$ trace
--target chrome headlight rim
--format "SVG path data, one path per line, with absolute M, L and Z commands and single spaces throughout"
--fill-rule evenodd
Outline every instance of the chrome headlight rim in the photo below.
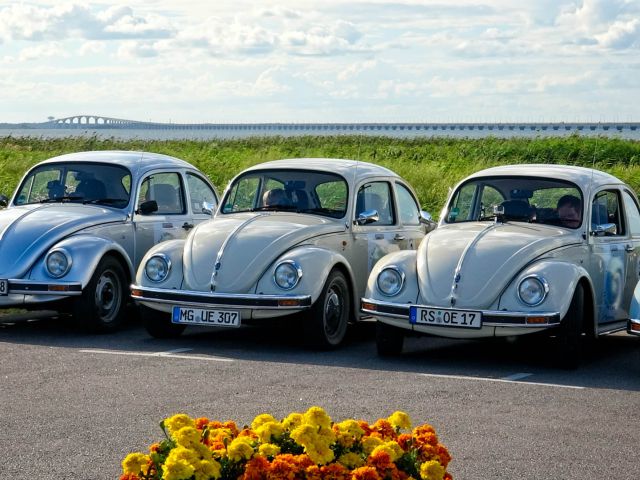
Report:
M 166 254 L 160 253 L 151 255 L 145 263 L 144 270 L 145 277 L 150 281 L 154 283 L 159 283 L 163 281 L 168 277 L 171 270 L 172 264 L 171 260 Z M 155 279 L 150 276 L 147 269 L 151 260 L 155 259 L 157 258 L 164 262 L 165 266 L 165 270 L 166 272 L 162 278 Z
M 46 255 L 45 260 L 45 268 L 49 276 L 56 279 L 61 278 L 67 274 L 70 270 L 72 265 L 72 258 L 70 254 L 66 249 L 62 248 L 55 248 Z M 57 254 L 61 254 L 64 258 L 66 263 L 65 269 L 60 272 L 56 273 L 52 271 L 49 263 L 52 257 Z
M 278 263 L 274 269 L 272 280 L 277 287 L 284 290 L 291 290 L 296 287 L 299 283 L 303 275 L 302 269 L 298 262 L 294 260 L 285 260 Z M 278 270 L 281 268 L 291 268 L 290 273 L 294 273 L 295 277 L 295 281 L 291 284 L 281 285 L 278 281 Z
M 381 270 L 376 279 L 376 285 L 378 290 L 383 296 L 388 297 L 393 297 L 398 295 L 402 290 L 404 286 L 406 278 L 404 271 L 395 265 L 389 265 Z M 396 283 L 398 286 L 395 290 L 391 291 L 386 291 L 381 287 L 380 280 L 382 276 L 385 272 L 393 272 L 397 277 L 399 281 Z
M 519 301 L 524 305 L 528 307 L 535 307 L 543 303 L 546 299 L 549 292 L 549 285 L 545 278 L 539 275 L 535 274 L 531 274 L 526 276 L 519 281 L 517 287 L 517 296 Z M 540 286 L 542 290 L 542 294 L 538 302 L 531 303 L 523 299 L 521 291 L 522 285 L 529 280 L 533 280 L 537 282 Z

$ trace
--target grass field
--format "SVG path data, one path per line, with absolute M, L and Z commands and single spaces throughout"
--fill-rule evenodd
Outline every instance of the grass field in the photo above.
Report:
M 591 166 L 609 172 L 627 182 L 635 191 L 640 191 L 640 142 L 629 140 L 581 137 L 500 139 L 496 138 L 470 139 L 435 138 L 431 139 L 396 139 L 384 137 L 339 136 L 335 137 L 269 137 L 234 140 L 217 140 L 199 141 L 187 140 L 159 141 L 100 139 L 95 137 L 55 139 L 0 137 L 0 193 L 10 195 L 27 169 L 37 162 L 59 154 L 89 150 L 144 150 L 176 156 L 194 164 L 208 175 L 221 193 L 231 178 L 246 167 L 269 160 L 299 157 L 324 157 L 357 159 L 383 165 L 390 168 L 408 180 L 414 187 L 424 208 L 437 216 L 445 201 L 449 188 L 471 173 L 489 166 L 524 163 L 546 163 Z

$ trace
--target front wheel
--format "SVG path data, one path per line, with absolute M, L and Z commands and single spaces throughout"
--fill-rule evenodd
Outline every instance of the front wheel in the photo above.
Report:
M 376 325 L 376 343 L 378 356 L 390 356 L 399 355 L 402 351 L 404 340 L 404 333 L 402 329 L 385 324 L 377 320 Z
M 174 338 L 178 337 L 182 334 L 186 327 L 185 325 L 171 323 L 171 314 L 164 312 L 158 311 L 142 305 L 140 308 L 140 316 L 144 327 L 152 337 L 161 339 Z
M 338 347 L 343 341 L 346 335 L 351 306 L 351 298 L 348 281 L 343 273 L 334 269 L 329 275 L 319 297 L 310 310 L 310 318 L 305 322 L 307 338 L 312 345 L 323 349 L 333 349 Z
M 574 369 L 578 367 L 581 361 L 583 353 L 582 334 L 582 326 L 584 310 L 584 290 L 582 285 L 578 284 L 575 291 L 569 308 L 558 329 L 556 340 L 555 362 L 558 367 L 566 369 Z
M 105 256 L 99 262 L 90 281 L 83 290 L 81 296 L 73 303 L 73 313 L 76 323 L 89 330 L 98 333 L 109 333 L 114 331 L 123 323 L 126 303 L 126 275 L 120 262 L 112 256 Z

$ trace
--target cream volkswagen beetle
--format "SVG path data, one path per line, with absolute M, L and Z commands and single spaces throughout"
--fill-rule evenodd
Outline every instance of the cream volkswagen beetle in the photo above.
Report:
M 79 325 L 93 331 L 106 332 L 116 329 L 125 318 L 125 307 L 128 300 L 128 286 L 142 257 L 151 246 L 162 240 L 185 237 L 193 225 L 210 218 L 217 205 L 217 194 L 205 176 L 189 163 L 173 157 L 147 152 L 119 151 L 94 151 L 62 155 L 39 163 L 26 173 L 11 200 L 0 195 L 0 205 L 8 205 L 0 213 L 0 309 L 17 308 L 70 311 Z
M 390 254 L 377 263 L 369 279 L 366 293 L 361 304 L 363 312 L 377 317 L 377 349 L 382 356 L 401 352 L 405 333 L 414 333 L 456 338 L 471 338 L 520 335 L 546 331 L 557 338 L 557 363 L 568 367 L 575 366 L 579 360 L 583 333 L 592 338 L 625 329 L 640 271 L 640 214 L 638 200 L 630 187 L 611 175 L 591 169 L 556 165 L 514 165 L 483 170 L 463 180 L 452 192 L 435 231 L 428 235 L 416 252 L 398 252 Z
M 358 300 L 364 292 L 368 275 L 377 260 L 389 252 L 417 248 L 428 227 L 428 214 L 420 211 L 416 197 L 410 186 L 395 173 L 381 166 L 350 160 L 302 158 L 268 162 L 249 168 L 237 176 L 229 185 L 214 219 L 196 227 L 186 240 L 169 241 L 152 248 L 142 260 L 131 294 L 143 308 L 143 321 L 150 334 L 156 337 L 178 336 L 188 325 L 236 327 L 241 324 L 297 313 L 306 330 L 306 338 L 310 343 L 326 348 L 337 347 L 344 338 L 348 321 L 359 318 Z

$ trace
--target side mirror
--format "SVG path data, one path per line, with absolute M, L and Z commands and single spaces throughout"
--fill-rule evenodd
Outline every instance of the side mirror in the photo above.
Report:
M 4 195 L 0 195 L 0 208 L 2 208 L 7 207 L 8 203 L 8 197 Z
M 369 210 L 360 213 L 357 217 L 355 223 L 360 226 L 369 224 L 375 222 L 379 221 L 379 215 L 377 210 Z
M 211 215 L 215 212 L 216 208 L 216 207 L 215 203 L 204 201 L 202 205 L 201 213 Z
M 421 210 L 419 214 L 419 222 L 427 227 L 426 228 L 427 233 L 433 230 L 437 227 L 437 222 L 434 221 L 431 214 L 427 211 Z
M 154 200 L 148 200 L 139 205 L 139 209 L 135 212 L 144 215 L 148 215 L 158 211 L 158 205 L 156 201 Z
M 607 223 L 603 224 L 598 224 L 592 225 L 592 228 L 590 232 L 591 236 L 598 236 L 617 235 L 617 227 L 615 223 Z

